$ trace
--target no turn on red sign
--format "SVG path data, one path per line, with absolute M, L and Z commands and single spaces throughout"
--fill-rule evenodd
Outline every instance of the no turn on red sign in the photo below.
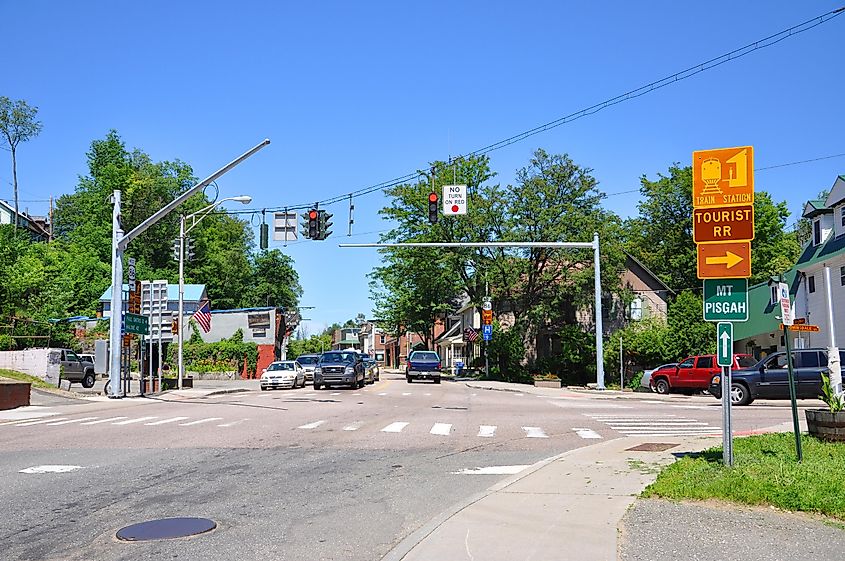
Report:
M 442 194 L 443 212 L 444 215 L 463 215 L 467 213 L 467 185 L 444 185 Z

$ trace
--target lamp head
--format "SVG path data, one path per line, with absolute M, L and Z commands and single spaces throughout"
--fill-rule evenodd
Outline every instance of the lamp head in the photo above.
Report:
M 247 204 L 251 203 L 253 197 L 244 195 L 242 196 L 237 196 L 230 199 L 237 202 L 241 202 L 243 204 Z

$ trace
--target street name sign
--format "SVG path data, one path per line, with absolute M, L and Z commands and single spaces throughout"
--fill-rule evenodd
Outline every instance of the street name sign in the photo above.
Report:
M 703 315 L 705 321 L 711 321 L 722 322 L 726 321 L 741 322 L 747 321 L 749 316 L 748 295 L 748 279 L 705 279 L 703 289 Z
M 147 317 L 139 314 L 131 313 L 126 313 L 124 316 L 124 325 L 126 333 L 133 333 L 143 335 L 149 335 L 149 321 Z
M 717 325 L 717 366 L 730 367 L 733 363 L 733 324 L 729 322 L 719 322 Z
M 467 214 L 467 185 L 444 185 L 442 191 L 443 215 L 463 215 Z
M 804 332 L 820 332 L 820 327 L 816 325 L 806 324 L 795 324 L 787 326 L 789 331 Z M 780 324 L 780 329 L 784 329 L 784 324 Z

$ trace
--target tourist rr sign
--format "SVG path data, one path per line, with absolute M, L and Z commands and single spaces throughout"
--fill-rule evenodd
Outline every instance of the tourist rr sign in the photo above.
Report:
M 717 325 L 717 365 L 731 367 L 733 362 L 733 325 L 729 322 L 719 322 Z
M 726 321 L 739 322 L 747 321 L 749 316 L 748 295 L 748 279 L 705 279 L 703 288 L 704 298 L 703 313 L 705 321 L 711 321 L 722 322 Z

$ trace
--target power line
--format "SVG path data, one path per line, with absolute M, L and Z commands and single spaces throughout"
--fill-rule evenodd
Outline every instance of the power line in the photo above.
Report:
M 756 172 L 790 166 L 824 160 L 836 158 L 845 156 L 845 153 L 830 155 L 816 158 L 769 166 L 754 169 L 755 173 Z

